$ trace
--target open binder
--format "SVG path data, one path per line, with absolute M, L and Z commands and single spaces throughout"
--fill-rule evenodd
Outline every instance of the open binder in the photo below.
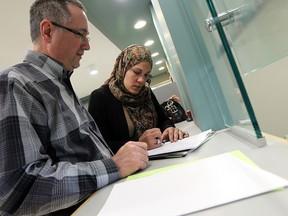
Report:
M 149 150 L 148 151 L 149 159 L 162 159 L 175 158 L 184 157 L 197 149 L 205 143 L 215 135 L 215 131 L 213 131 L 210 129 L 199 134 L 185 138 L 176 142 L 170 143 L 172 142 L 166 142 L 160 147 L 155 149 Z

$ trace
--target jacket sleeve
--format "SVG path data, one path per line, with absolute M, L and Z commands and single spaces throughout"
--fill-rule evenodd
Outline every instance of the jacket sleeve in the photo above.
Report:
M 128 127 L 123 109 L 121 102 L 116 99 L 111 93 L 107 85 L 99 89 L 95 90 L 91 93 L 88 108 L 89 113 L 91 114 L 97 125 L 102 135 L 114 154 L 128 141 L 136 141 L 136 139 L 130 138 L 129 133 Z
M 88 110 L 88 111 L 91 115 L 96 123 L 100 131 L 106 142 L 107 142 L 107 140 L 109 133 L 110 122 L 108 122 L 108 117 L 110 110 L 109 105 L 108 105 L 106 100 L 104 99 L 108 97 L 104 95 L 102 90 L 97 89 L 92 92 L 89 99 Z

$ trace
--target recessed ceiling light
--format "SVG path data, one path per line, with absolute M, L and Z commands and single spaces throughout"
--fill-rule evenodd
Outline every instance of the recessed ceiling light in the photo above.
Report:
M 139 29 L 143 28 L 146 24 L 146 21 L 142 20 L 141 20 L 137 22 L 134 26 L 135 29 Z
M 89 73 L 92 75 L 95 75 L 99 72 L 97 70 L 93 70 Z
M 149 46 L 153 44 L 155 42 L 152 40 L 147 40 L 149 41 L 145 42 L 144 46 L 145 44 L 145 46 Z
M 150 56 L 155 57 L 159 55 L 159 53 L 157 52 L 155 53 L 154 53 Z
M 164 70 L 166 68 L 164 67 L 160 67 L 159 70 Z
M 160 60 L 155 63 L 157 65 L 162 63 L 162 61 Z

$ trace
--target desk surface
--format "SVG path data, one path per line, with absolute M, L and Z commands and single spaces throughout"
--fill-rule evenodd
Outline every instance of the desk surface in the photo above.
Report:
M 171 165 L 182 163 L 232 151 L 236 150 L 240 150 L 260 167 L 284 178 L 288 180 L 288 173 L 287 169 L 288 159 L 288 145 L 266 138 L 267 142 L 267 146 L 259 148 L 254 146 L 246 140 L 232 133 L 228 130 L 219 132 L 210 140 L 195 152 L 183 158 L 157 160 L 149 161 L 148 167 L 143 171 L 147 171 Z M 224 216 L 228 215 L 239 216 L 253 216 L 257 215 L 268 216 L 280 216 L 288 215 L 288 191 L 286 188 L 285 190 L 264 194 L 224 205 L 201 211 L 192 214 L 198 216 L 205 216 L 218 215 Z M 108 197 L 115 183 L 103 188 L 95 192 L 73 215 L 76 216 L 82 216 L 96 215 L 100 211 Z M 185 122 L 178 125 L 181 129 L 188 131 L 191 135 L 200 132 L 200 130 L 196 128 L 193 122 L 185 123 Z M 117 183 L 124 181 L 126 179 L 123 179 L 116 182 Z

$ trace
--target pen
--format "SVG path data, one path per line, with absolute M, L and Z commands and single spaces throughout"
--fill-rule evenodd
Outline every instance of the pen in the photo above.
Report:
M 143 128 L 143 129 L 147 130 L 147 128 L 142 122 L 138 121 L 138 122 Z
M 161 144 L 163 144 L 169 140 L 164 139 L 163 141 L 162 139 L 162 143 L 158 137 L 157 139 L 156 137 L 156 141 L 155 144 L 159 145 L 159 144 L 163 143 Z M 142 126 L 143 129 L 147 130 L 147 127 L 140 121 L 137 122 Z
M 169 141 L 167 139 L 163 139 L 162 142 L 163 144 Z
M 168 140 L 164 139 L 163 138 L 162 143 L 159 138 L 156 138 L 156 144 L 159 144 L 157 145 L 161 144 L 165 144 Z

